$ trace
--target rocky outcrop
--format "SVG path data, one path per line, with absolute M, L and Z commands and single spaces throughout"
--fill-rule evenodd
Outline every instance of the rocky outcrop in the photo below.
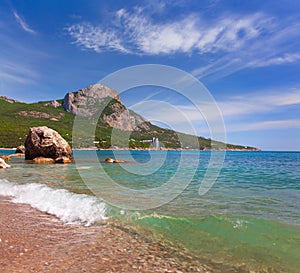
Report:
M 48 119 L 51 118 L 51 115 L 47 113 L 36 111 L 21 111 L 18 113 L 20 116 L 27 117 L 40 118 L 44 118 Z
M 148 130 L 150 129 L 150 123 L 145 121 L 143 118 L 135 114 L 132 114 L 122 103 L 118 93 L 114 90 L 108 87 L 104 86 L 100 84 L 96 84 L 80 90 L 76 92 L 67 93 L 64 99 L 63 104 L 64 109 L 69 112 L 73 114 L 85 117 L 90 117 L 94 115 L 101 109 L 103 110 L 101 116 L 102 120 L 110 126 L 122 130 L 129 131 L 138 130 L 141 128 Z M 107 108 L 103 109 L 105 105 Z M 113 99 L 116 101 L 111 101 Z
M 6 168 L 10 168 L 11 166 L 7 164 L 4 160 L 5 159 L 0 158 L 0 169 L 4 168 L 2 169 Z
M 49 102 L 44 104 L 44 106 L 46 106 L 56 108 L 62 105 L 60 104 L 62 103 L 57 102 L 59 101 L 54 100 Z
M 114 89 L 104 86 L 100 84 L 95 84 L 87 87 L 76 92 L 70 92 L 65 95 L 63 103 L 63 106 L 66 111 L 76 115 L 87 117 L 94 115 L 97 110 L 93 106 L 102 102 L 105 98 L 109 97 L 115 99 L 120 102 L 121 102 L 120 98 L 118 94 Z
M 12 104 L 13 103 L 22 103 L 20 101 L 13 99 L 10 98 L 5 96 L 0 96 L 0 100 L 5 101 Z
M 17 113 L 19 114 L 17 115 L 24 117 L 41 118 L 48 119 L 56 121 L 58 121 L 58 118 L 60 118 L 64 116 L 66 114 L 62 113 L 60 113 L 56 116 L 53 116 L 49 114 L 44 112 L 34 111 L 21 111 Z
M 25 141 L 25 160 L 32 160 L 39 157 L 50 158 L 55 159 L 62 157 L 66 157 L 70 159 L 72 156 L 72 152 L 71 148 L 65 139 L 63 139 L 59 133 L 54 130 L 49 128 L 45 126 L 35 127 L 31 128 L 27 137 Z
M 15 153 L 18 154 L 25 154 L 25 146 L 21 145 L 22 146 L 18 146 L 16 149 Z
M 103 117 L 103 121 L 113 128 L 116 128 L 121 130 L 130 131 L 137 130 L 140 128 L 146 129 L 146 130 L 150 129 L 149 124 L 141 117 L 137 115 L 132 115 L 128 109 L 123 105 L 120 103 L 115 103 L 110 106 L 110 109 L 112 113 L 112 114 L 108 115 L 104 114 Z

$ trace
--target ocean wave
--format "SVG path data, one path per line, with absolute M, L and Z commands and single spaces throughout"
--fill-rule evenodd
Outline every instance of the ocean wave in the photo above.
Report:
M 12 201 L 16 203 L 22 203 L 31 205 L 34 208 L 39 210 L 56 216 L 66 223 L 83 223 L 86 225 L 90 225 L 97 221 L 106 219 L 106 212 L 107 208 L 103 200 L 95 197 L 83 194 L 76 194 L 63 189 L 54 189 L 42 184 L 34 183 L 20 185 L 9 181 L 0 179 L 0 195 L 13 197 Z

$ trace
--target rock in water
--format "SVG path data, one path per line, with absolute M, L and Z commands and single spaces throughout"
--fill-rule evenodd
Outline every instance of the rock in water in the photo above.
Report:
M 38 157 L 51 158 L 55 160 L 60 157 L 64 157 L 71 158 L 72 154 L 72 150 L 66 140 L 62 138 L 60 134 L 54 130 L 49 128 L 45 126 L 35 127 L 31 128 L 27 137 L 25 141 L 25 160 L 32 160 Z
M 0 169 L 3 168 L 10 168 L 11 166 L 7 164 L 4 160 L 5 159 L 0 158 Z
M 36 157 L 38 158 L 34 158 L 33 161 L 34 163 L 39 164 L 50 164 L 55 163 L 55 160 L 52 158 Z
M 15 153 L 18 154 L 16 153 L 20 154 L 24 154 L 25 152 L 25 147 L 23 146 L 18 146 L 16 149 Z
M 111 158 L 106 158 L 105 161 L 107 163 L 113 163 L 115 161 Z
M 72 160 L 68 157 L 60 157 L 56 159 L 55 162 L 56 163 L 65 164 L 72 163 Z

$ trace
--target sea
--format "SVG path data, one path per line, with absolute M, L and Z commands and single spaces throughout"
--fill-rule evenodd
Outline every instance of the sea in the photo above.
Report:
M 250 272 L 300 272 L 300 152 L 283 152 L 203 151 L 114 151 L 110 150 L 92 151 L 74 151 L 75 163 L 62 165 L 58 164 L 31 164 L 22 158 L 14 157 L 10 163 L 14 168 L 0 170 L 0 195 L 11 196 L 13 202 L 29 204 L 36 209 L 55 215 L 67 224 L 96 225 L 104 220 L 117 220 L 159 237 L 191 252 L 195 258 L 206 263 L 237 267 Z M 104 163 L 107 157 L 126 161 L 123 163 Z M 213 170 L 214 178 L 207 178 L 207 172 Z M 0 154 L 11 154 L 13 151 L 0 151 Z M 222 161 L 212 162 L 218 155 Z M 205 185 L 205 191 L 200 192 L 201 186 Z

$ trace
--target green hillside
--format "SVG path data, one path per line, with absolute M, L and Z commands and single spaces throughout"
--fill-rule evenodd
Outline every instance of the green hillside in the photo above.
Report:
M 1 118 L 0 129 L 0 147 L 16 147 L 23 144 L 28 133 L 30 127 L 43 126 L 47 126 L 57 131 L 72 145 L 72 130 L 74 118 L 73 114 L 66 112 L 62 106 L 56 108 L 45 105 L 49 102 L 41 102 L 28 104 L 19 102 L 11 103 L 0 99 L 0 114 Z M 112 142 L 111 137 L 112 128 L 105 123 L 100 119 L 97 123 L 95 137 L 86 136 L 83 129 L 81 141 L 79 146 L 87 148 L 95 144 L 99 148 L 110 148 L 115 146 L 120 147 L 141 148 L 147 148 L 151 145 L 145 141 L 157 136 L 162 147 L 169 148 L 211 149 L 211 141 L 202 137 L 198 137 L 199 146 L 195 141 L 195 137 L 181 133 L 177 133 L 171 130 L 161 128 L 149 123 L 150 130 L 141 129 L 130 133 L 130 136 L 125 139 L 121 137 L 124 133 L 128 135 L 128 132 L 116 130 L 117 133 Z M 110 115 L 112 111 L 111 105 L 117 101 L 112 100 L 105 109 L 102 114 Z M 245 149 L 244 146 L 226 145 L 230 149 Z M 82 118 L 83 124 L 89 118 Z M 254 149 L 250 147 L 246 150 Z M 62 99 L 57 102 L 62 102 Z M 136 114 L 131 111 L 131 114 Z

